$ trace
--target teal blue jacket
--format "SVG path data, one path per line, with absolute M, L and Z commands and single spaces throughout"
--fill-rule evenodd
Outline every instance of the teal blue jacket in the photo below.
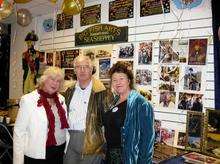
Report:
M 126 117 L 125 120 L 124 125 L 121 130 L 121 134 L 123 155 L 123 159 L 125 164 L 151 164 L 152 162 L 153 153 L 154 145 L 154 118 L 153 109 L 150 103 L 142 96 L 137 92 L 134 90 L 132 90 L 129 95 L 127 101 Z

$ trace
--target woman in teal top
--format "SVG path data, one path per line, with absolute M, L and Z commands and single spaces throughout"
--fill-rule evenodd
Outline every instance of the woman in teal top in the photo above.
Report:
M 117 62 L 110 70 L 111 84 L 115 94 L 119 96 L 119 100 L 113 106 L 111 105 L 110 109 L 104 114 L 103 119 L 105 130 L 105 135 L 107 144 L 106 163 L 109 164 L 148 164 L 152 163 L 153 150 L 154 142 L 154 118 L 153 109 L 150 103 L 141 95 L 133 89 L 133 75 L 131 70 L 129 70 L 125 64 L 121 62 Z

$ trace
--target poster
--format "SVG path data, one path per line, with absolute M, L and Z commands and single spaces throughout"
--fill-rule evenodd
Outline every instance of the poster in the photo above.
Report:
M 190 39 L 189 42 L 189 49 L 188 64 L 191 65 L 205 65 L 206 63 L 207 46 L 208 40 L 206 39 Z
M 169 13 L 170 11 L 170 0 L 141 0 L 140 3 L 140 15 L 141 17 L 146 16 L 152 15 L 165 13 Z
M 95 5 L 83 8 L 83 9 L 80 14 L 80 25 L 83 26 L 99 23 L 101 22 L 101 4 L 97 4 L 99 5 Z
M 134 9 L 134 4 L 133 0 L 117 0 L 109 2 L 109 21 L 113 21 L 123 19 L 133 18 L 134 14 L 133 9 L 134 11 L 133 7 Z
M 109 74 L 110 66 L 110 58 L 106 58 L 108 59 L 99 59 L 99 78 L 102 79 L 109 79 L 110 78 Z
M 73 66 L 74 63 L 73 62 L 76 56 L 77 57 L 79 54 L 79 50 L 77 49 L 73 50 L 67 50 L 61 51 L 61 67 L 64 68 L 73 68 L 74 64 Z
M 73 15 L 66 15 L 62 13 L 63 14 L 57 14 L 57 31 L 68 29 L 73 28 Z
M 139 65 L 150 64 L 152 63 L 152 42 L 143 42 L 139 44 L 138 60 L 138 63 Z

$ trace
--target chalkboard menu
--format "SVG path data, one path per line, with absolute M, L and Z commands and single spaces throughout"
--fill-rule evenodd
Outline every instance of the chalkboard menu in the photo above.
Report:
M 140 3 L 140 15 L 141 17 L 146 16 L 152 15 L 165 13 L 169 13 L 170 11 L 170 0 L 161 0 L 163 1 L 159 0 L 141 0 Z
M 99 23 L 101 22 L 101 4 L 97 4 L 99 5 L 95 5 L 83 8 L 82 12 L 80 14 L 80 25 L 83 26 Z
M 73 28 L 73 16 L 71 15 L 66 15 L 62 13 L 61 14 L 57 14 L 57 31 L 68 29 Z
M 133 18 L 134 14 L 133 9 L 134 5 L 133 0 L 117 0 L 109 2 L 109 21 L 111 21 L 123 19 Z

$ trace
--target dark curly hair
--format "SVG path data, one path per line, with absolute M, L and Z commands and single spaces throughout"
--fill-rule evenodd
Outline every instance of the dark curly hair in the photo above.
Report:
M 130 81 L 129 87 L 132 89 L 134 89 L 134 77 L 131 69 L 128 69 L 129 65 L 125 63 L 122 61 L 118 61 L 118 62 L 114 64 L 111 68 L 109 72 L 110 78 L 112 78 L 112 75 L 115 73 L 122 73 L 126 74 L 128 78 Z

